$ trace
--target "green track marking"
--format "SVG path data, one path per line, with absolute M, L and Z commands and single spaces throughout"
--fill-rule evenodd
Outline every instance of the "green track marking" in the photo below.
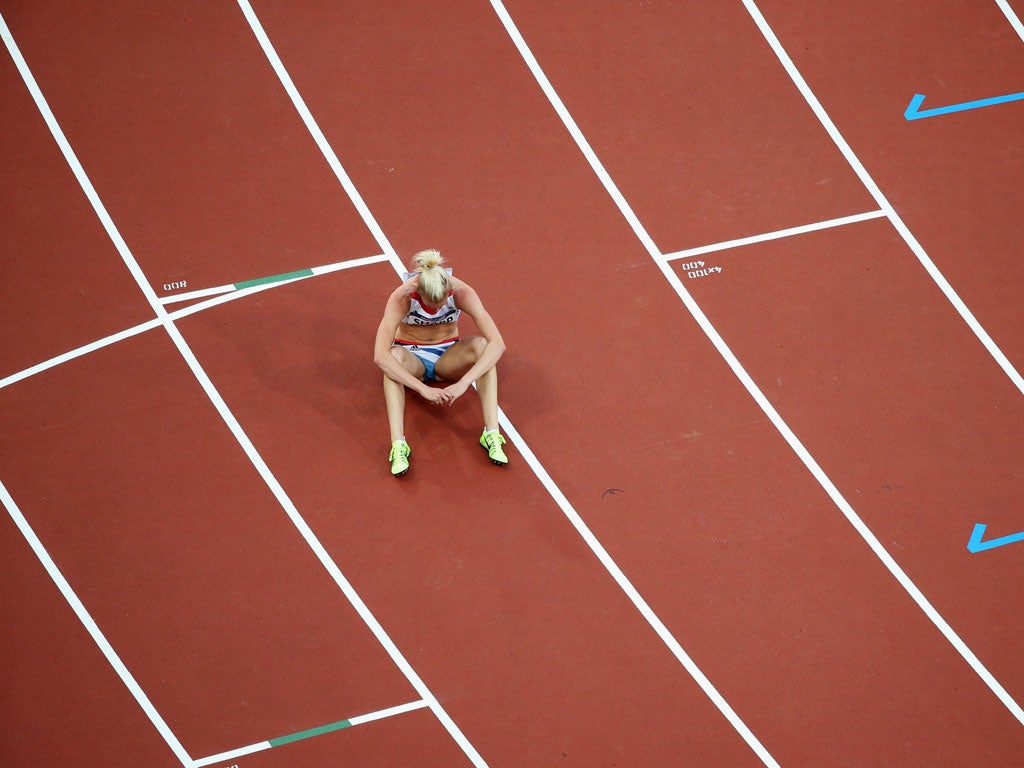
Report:
M 325 725 L 297 732 L 195 760 L 190 763 L 195 768 L 202 768 L 235 760 L 236 758 L 352 727 L 379 720 L 392 717 L 416 710 L 428 708 L 430 704 L 424 700 L 419 700 Z
M 267 742 L 273 747 L 275 747 L 328 733 L 350 727 L 351 723 L 349 719 L 326 725 L 271 739 Z
M 314 274 L 312 269 L 305 269 L 297 271 L 235 283 L 233 288 L 240 290 L 256 286 L 289 280 L 304 277 L 310 277 Z

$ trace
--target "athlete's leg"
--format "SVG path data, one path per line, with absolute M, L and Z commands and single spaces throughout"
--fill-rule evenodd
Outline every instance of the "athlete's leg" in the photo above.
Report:
M 501 447 L 506 441 L 498 430 L 498 378 L 496 366 L 493 366 L 479 377 L 476 382 L 483 413 L 484 429 L 479 441 L 493 463 L 503 466 L 508 464 L 508 459 Z M 482 355 L 487 345 L 486 339 L 479 337 L 468 337 L 461 340 L 444 352 L 435 365 L 435 374 L 445 380 L 456 380 L 462 377 Z
M 477 388 L 481 403 L 485 430 L 493 430 L 498 429 L 498 373 L 495 365 L 477 380 Z
M 442 354 L 435 366 L 435 374 L 444 381 L 457 381 L 469 370 L 482 354 L 487 342 L 483 337 L 473 336 L 461 339 Z M 496 365 L 479 377 L 476 383 L 482 408 L 485 430 L 498 429 L 498 377 Z
M 394 381 L 385 375 L 383 379 L 384 392 L 388 419 L 392 442 L 404 439 L 404 414 L 406 395 L 404 385 Z M 418 379 L 422 378 L 425 369 L 423 363 L 408 351 L 399 346 L 394 346 L 390 351 L 397 361 L 411 374 Z

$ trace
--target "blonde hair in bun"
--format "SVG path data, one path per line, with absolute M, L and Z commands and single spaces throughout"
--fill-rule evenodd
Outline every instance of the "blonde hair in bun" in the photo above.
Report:
M 413 270 L 419 272 L 418 287 L 419 294 L 432 303 L 440 303 L 447 297 L 451 290 L 451 280 L 446 269 L 441 266 L 444 262 L 444 258 L 437 249 L 428 249 L 416 253 L 413 258 Z

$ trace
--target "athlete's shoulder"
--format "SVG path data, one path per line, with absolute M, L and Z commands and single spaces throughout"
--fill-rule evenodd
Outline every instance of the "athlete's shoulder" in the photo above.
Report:
M 459 278 L 451 277 L 452 291 L 457 295 L 460 293 L 475 293 L 475 290 L 467 283 Z
M 418 281 L 418 277 L 413 277 L 405 280 L 395 288 L 391 295 L 392 297 L 407 298 L 412 296 L 417 289 Z
M 387 306 L 407 310 L 410 305 L 412 297 L 415 291 L 415 283 L 405 282 L 394 289 L 387 299 Z

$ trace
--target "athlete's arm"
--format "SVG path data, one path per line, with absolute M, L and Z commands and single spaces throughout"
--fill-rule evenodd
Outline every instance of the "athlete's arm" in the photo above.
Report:
M 417 392 L 426 399 L 433 401 L 439 399 L 439 390 L 428 386 L 416 378 L 397 361 L 390 351 L 398 326 L 408 309 L 409 295 L 405 285 L 398 288 L 389 298 L 376 334 L 374 346 L 374 361 L 388 378 Z
M 481 356 L 459 381 L 444 390 L 458 390 L 452 392 L 452 400 L 459 396 L 482 375 L 493 368 L 506 350 L 506 345 L 495 322 L 487 311 L 475 290 L 467 284 L 459 280 L 453 280 L 456 305 L 471 317 L 487 343 Z

